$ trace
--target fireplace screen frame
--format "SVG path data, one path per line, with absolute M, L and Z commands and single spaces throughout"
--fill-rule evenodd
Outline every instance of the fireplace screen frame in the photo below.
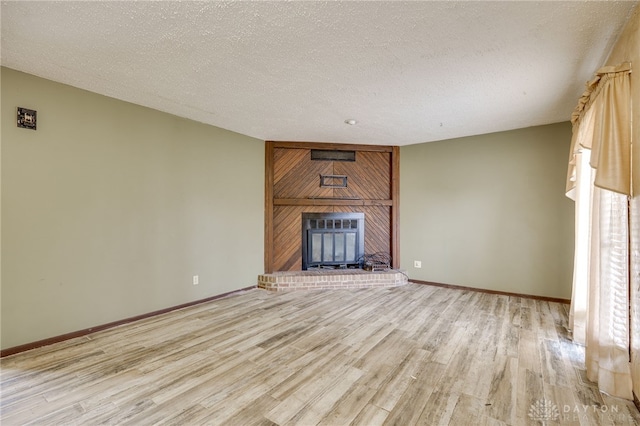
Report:
M 365 213 L 302 213 L 302 270 L 325 267 L 342 268 L 359 267 L 364 255 Z M 352 239 L 346 234 L 355 234 L 353 251 L 349 246 L 348 240 Z M 316 246 L 320 243 L 321 247 Z

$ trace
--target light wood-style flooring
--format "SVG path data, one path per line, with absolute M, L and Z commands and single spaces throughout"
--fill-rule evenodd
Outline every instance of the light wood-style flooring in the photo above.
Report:
M 411 425 L 640 424 L 640 415 L 631 402 L 602 395 L 585 377 L 583 349 L 569 340 L 566 305 L 521 298 L 414 284 L 399 287 L 349 290 L 304 291 L 275 293 L 257 289 L 2 359 L 0 424 L 148 425 L 155 424 L 184 425 Z

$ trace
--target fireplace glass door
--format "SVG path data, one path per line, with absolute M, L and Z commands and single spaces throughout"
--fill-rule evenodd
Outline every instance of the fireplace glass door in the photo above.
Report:
M 364 253 L 364 213 L 303 213 L 303 260 L 303 270 L 319 267 L 355 267 L 359 265 Z

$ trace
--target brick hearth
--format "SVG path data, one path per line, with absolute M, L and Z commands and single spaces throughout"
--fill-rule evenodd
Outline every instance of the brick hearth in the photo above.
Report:
M 383 271 L 366 271 L 359 269 L 323 269 L 321 270 L 314 270 L 287 272 L 277 272 L 270 274 L 263 274 L 258 276 L 258 287 L 266 290 L 275 291 L 325 289 L 337 289 L 379 287 L 393 287 L 408 284 L 408 277 L 403 273 L 395 270 Z

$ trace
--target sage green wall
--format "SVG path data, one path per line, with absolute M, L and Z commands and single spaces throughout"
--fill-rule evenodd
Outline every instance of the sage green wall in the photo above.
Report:
M 249 137 L 3 68 L 1 77 L 2 137 L 2 218 L 1 347 L 7 348 L 255 285 L 258 274 L 263 272 L 263 224 L 264 142 Z M 38 131 L 16 128 L 17 106 L 38 110 Z M 192 285 L 192 275 L 199 275 L 199 286 Z
M 401 265 L 412 279 L 524 294 L 571 299 L 573 254 L 573 203 L 564 196 L 567 163 L 571 134 L 569 122 L 550 125 L 402 147 L 400 174 L 400 219 Z M 414 260 L 422 261 L 422 269 L 414 268 Z

